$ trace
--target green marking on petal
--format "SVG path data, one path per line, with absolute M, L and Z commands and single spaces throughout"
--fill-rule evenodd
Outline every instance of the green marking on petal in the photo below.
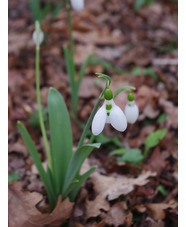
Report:
M 111 110 L 112 106 L 111 104 L 107 104 L 106 106 L 106 110 Z
M 110 114 L 110 112 L 107 112 L 107 116 L 111 115 Z

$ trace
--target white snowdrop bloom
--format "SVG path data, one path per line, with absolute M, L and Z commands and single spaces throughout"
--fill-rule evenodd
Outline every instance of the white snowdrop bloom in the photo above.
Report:
M 139 115 L 139 110 L 134 100 L 132 101 L 128 101 L 127 105 L 125 107 L 124 113 L 125 113 L 127 120 L 127 122 L 132 124 L 135 123 Z
M 33 32 L 32 38 L 37 47 L 39 47 L 42 42 L 43 42 L 44 38 L 44 34 L 42 30 L 40 30 L 38 40 L 37 39 L 36 35 L 36 31 Z
M 116 130 L 123 132 L 127 127 L 127 120 L 124 113 L 123 112 L 114 102 L 112 98 L 111 100 L 105 100 L 102 106 L 97 112 L 94 117 L 92 124 L 92 133 L 96 136 L 100 134 L 103 130 L 106 123 L 110 123 Z
M 81 11 L 84 7 L 84 0 L 71 0 L 71 4 L 74 10 L 79 11 Z

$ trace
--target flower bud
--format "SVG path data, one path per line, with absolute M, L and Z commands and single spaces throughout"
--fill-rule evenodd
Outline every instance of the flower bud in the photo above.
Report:
M 71 4 L 74 10 L 79 11 L 81 11 L 84 7 L 84 0 L 71 0 Z
M 135 123 L 139 115 L 139 110 L 135 102 L 136 101 L 128 101 L 127 106 L 126 104 L 124 112 L 127 119 L 127 122 L 132 124 Z
M 36 45 L 36 46 L 40 46 L 44 39 L 44 34 L 42 30 L 40 30 L 38 40 L 37 39 L 36 35 L 36 31 L 34 31 L 32 36 L 33 40 Z

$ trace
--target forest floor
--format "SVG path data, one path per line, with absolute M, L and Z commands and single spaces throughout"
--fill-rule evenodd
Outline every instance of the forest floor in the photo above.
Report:
M 86 123 L 96 101 L 105 85 L 105 81 L 97 78 L 96 72 L 108 74 L 112 79 L 111 88 L 114 92 L 120 87 L 129 85 L 136 86 L 135 99 L 140 111 L 139 118 L 135 124 L 128 126 L 125 132 L 121 133 L 116 131 L 107 124 L 101 137 L 97 137 L 96 141 L 102 142 L 100 149 L 93 151 L 82 167 L 82 172 L 95 165 L 99 166 L 82 187 L 78 195 L 69 218 L 70 226 L 84 227 L 120 226 L 163 227 L 178 226 L 178 206 L 177 202 L 178 192 L 178 96 L 177 51 L 177 2 L 173 0 L 156 1 L 147 7 L 143 7 L 138 10 L 134 10 L 134 0 L 112 0 L 108 1 L 100 0 L 86 0 L 85 9 L 80 12 L 72 12 L 73 35 L 75 43 L 75 63 L 78 70 L 90 52 L 94 53 L 95 58 L 87 68 L 79 93 L 78 118 L 82 123 Z M 20 119 L 29 131 L 40 153 L 43 165 L 46 165 L 46 156 L 37 118 L 33 118 L 33 114 L 37 109 L 35 83 L 35 48 L 32 38 L 34 25 L 30 9 L 27 0 L 19 0 L 17 1 L 9 1 L 9 83 L 8 87 L 9 115 L 8 136 L 9 148 L 8 155 L 9 165 L 8 170 L 10 175 L 17 172 L 18 180 L 9 183 L 9 227 L 36 226 L 61 226 L 64 222 L 61 216 L 65 207 L 60 208 L 49 218 L 34 224 L 26 222 L 31 216 L 47 214 L 48 206 L 45 189 L 36 169 L 18 130 L 16 122 Z M 41 97 L 43 106 L 47 107 L 47 94 L 51 86 L 58 90 L 63 96 L 69 110 L 71 110 L 70 89 L 65 64 L 62 45 L 69 44 L 67 17 L 66 10 L 62 9 L 57 17 L 49 24 L 49 16 L 42 22 L 42 30 L 47 34 L 47 38 L 41 47 L 40 56 Z M 166 135 L 155 147 L 151 148 L 145 160 L 138 165 L 130 162 L 117 162 L 118 155 L 110 156 L 110 152 L 123 147 L 128 149 L 137 148 L 144 152 L 146 136 L 159 129 L 166 129 Z M 75 148 L 81 135 L 82 129 L 75 121 L 71 119 L 74 146 Z M 122 110 L 127 102 L 127 93 L 122 92 L 116 99 L 116 103 Z

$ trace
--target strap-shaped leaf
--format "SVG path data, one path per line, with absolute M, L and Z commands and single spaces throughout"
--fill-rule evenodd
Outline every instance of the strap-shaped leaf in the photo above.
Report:
M 48 99 L 49 122 L 50 130 L 50 143 L 53 168 L 55 178 L 56 190 L 57 193 L 61 193 L 61 189 L 64 182 L 65 177 L 68 166 L 72 156 L 72 136 L 70 120 L 68 111 L 65 103 L 63 98 L 59 92 L 53 88 L 50 88 Z
M 70 163 L 67 171 L 63 188 L 62 193 L 64 193 L 72 182 L 79 171 L 81 167 L 81 166 L 84 161 L 88 156 L 94 148 L 98 148 L 100 147 L 100 143 L 95 143 L 93 144 L 87 144 L 81 147 L 74 153 Z
M 29 153 L 33 160 L 33 161 L 37 168 L 40 176 L 44 184 L 47 191 L 48 196 L 51 204 L 53 203 L 53 199 L 52 192 L 50 189 L 47 178 L 46 172 L 45 172 L 40 159 L 37 149 L 36 149 L 34 144 L 28 132 L 22 123 L 18 121 L 18 127 L 21 135 L 28 149 Z
M 98 166 L 94 166 L 78 178 L 79 180 L 79 181 L 75 186 L 69 196 L 71 201 L 74 201 L 79 190 L 82 185 L 88 178 L 91 174 L 97 167 Z
M 83 78 L 85 74 L 85 71 L 90 62 L 93 55 L 92 53 L 90 54 L 89 55 L 85 60 L 83 64 L 80 69 L 78 76 L 77 84 L 76 87 L 77 85 L 77 90 L 79 90 L 80 85 Z
M 72 59 L 67 46 L 64 45 L 63 47 L 65 60 L 67 69 L 68 76 L 70 81 L 70 86 L 72 90 L 75 88 L 74 80 L 75 78 L 75 67 Z

